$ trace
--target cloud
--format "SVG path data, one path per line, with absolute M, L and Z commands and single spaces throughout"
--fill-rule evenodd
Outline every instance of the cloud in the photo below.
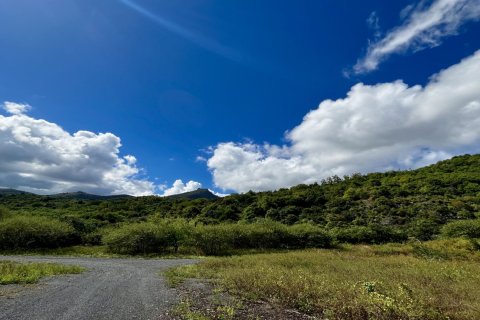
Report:
M 358 73 L 365 73 L 377 69 L 379 64 L 393 54 L 409 51 L 417 51 L 437 46 L 442 43 L 443 38 L 458 34 L 461 27 L 468 22 L 480 19 L 480 0 L 436 0 L 428 7 L 423 7 L 424 1 L 415 7 L 409 6 L 402 10 L 401 15 L 403 22 L 401 25 L 388 32 L 383 38 L 370 44 L 367 50 L 366 55 L 357 61 L 353 68 L 353 72 Z M 368 21 L 378 24 L 378 19 L 375 20 L 376 16 L 370 15 Z
M 381 36 L 381 29 L 380 27 L 378 13 L 377 15 L 376 11 L 373 11 L 369 16 L 366 21 L 367 22 L 367 26 L 374 32 L 374 36 L 376 40 L 377 39 Z
M 23 114 L 30 110 L 31 108 L 31 106 L 27 104 L 23 104 L 5 101 L 2 107 L 7 113 L 15 115 Z
M 247 144 L 241 143 L 228 142 L 218 144 L 212 157 L 208 160 L 207 164 L 213 175 L 215 185 L 225 190 L 232 190 L 240 192 L 244 192 L 250 190 L 260 191 L 265 190 L 277 189 L 281 187 L 290 186 L 308 180 L 309 174 L 313 174 L 314 170 L 306 165 L 301 157 L 280 158 L 275 155 L 269 148 L 248 143 Z
M 140 195 L 153 194 L 156 188 L 153 183 L 145 179 L 139 178 L 141 170 L 135 166 L 137 159 L 133 155 L 119 156 L 121 144 L 120 138 L 110 133 L 95 133 L 87 131 L 81 131 L 71 134 L 56 124 L 45 120 L 32 118 L 24 113 L 29 109 L 29 105 L 6 102 L 2 107 L 12 115 L 6 116 L 0 115 L 0 186 L 14 188 L 44 194 L 74 191 L 79 190 L 99 194 L 123 194 Z
M 197 156 L 195 160 L 195 162 L 206 162 L 207 160 L 205 157 L 201 156 Z
M 223 193 L 217 192 L 211 189 L 208 189 L 210 192 L 218 197 L 225 197 L 231 195 L 228 193 Z
M 373 85 L 357 84 L 350 89 L 344 99 L 322 101 L 318 108 L 309 112 L 298 126 L 286 133 L 287 145 L 280 146 L 264 144 L 225 142 L 217 145 L 207 163 L 216 187 L 239 192 L 269 190 L 292 186 L 301 183 L 313 183 L 329 176 L 419 167 L 462 153 L 476 153 L 480 151 L 480 50 L 475 54 L 433 76 L 425 88 L 419 85 L 409 86 L 401 81 Z
M 163 196 L 168 196 L 187 192 L 194 191 L 202 187 L 202 184 L 198 182 L 191 180 L 186 183 L 183 183 L 182 179 L 178 179 L 174 182 L 172 187 L 165 190 Z

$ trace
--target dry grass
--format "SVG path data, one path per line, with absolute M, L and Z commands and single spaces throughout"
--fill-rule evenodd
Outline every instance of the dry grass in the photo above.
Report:
M 75 274 L 83 272 L 86 269 L 78 266 L 65 265 L 49 263 L 20 263 L 8 261 L 0 261 L 0 285 L 11 284 L 28 284 L 35 283 L 43 277 L 64 274 Z
M 417 245 L 371 246 L 349 246 L 341 250 L 308 250 L 285 253 L 260 254 L 218 258 L 209 258 L 194 266 L 180 267 L 169 272 L 168 276 L 174 282 L 184 277 L 197 277 L 214 279 L 218 285 L 234 295 L 253 300 L 263 300 L 289 308 L 294 308 L 327 319 L 480 319 L 480 297 L 477 292 L 480 285 L 480 266 L 477 253 L 468 249 L 468 243 L 443 243 L 439 241 L 422 245 L 420 250 Z M 423 251 L 446 257 L 425 258 Z M 460 258 L 455 258 L 454 252 L 461 252 Z

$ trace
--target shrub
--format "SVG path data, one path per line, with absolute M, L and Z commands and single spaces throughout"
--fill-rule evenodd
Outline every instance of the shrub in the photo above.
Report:
M 103 243 L 107 245 L 109 251 L 121 254 L 138 254 L 157 253 L 165 249 L 168 245 L 168 241 L 158 226 L 151 223 L 141 223 L 137 224 L 126 225 L 110 231 L 103 238 Z
M 173 247 L 175 253 L 177 252 L 179 247 L 187 242 L 192 233 L 193 226 L 183 219 L 173 218 L 168 219 L 162 219 L 156 222 L 158 226 L 163 234 L 168 246 Z
M 374 236 L 372 230 L 365 226 L 351 226 L 353 227 L 337 228 L 332 229 L 332 233 L 337 241 L 341 242 L 354 243 L 371 243 Z
M 9 210 L 3 206 L 0 206 L 0 220 L 7 218 L 9 215 Z
M 399 242 L 407 240 L 408 236 L 402 230 L 396 229 L 392 227 L 379 225 L 371 225 L 367 226 L 352 226 L 344 228 L 336 228 L 332 230 L 333 235 L 339 242 L 358 243 L 369 243 L 374 244 L 390 242 Z
M 434 235 L 438 234 L 439 230 L 439 225 L 433 221 L 426 219 L 418 219 L 409 224 L 408 235 L 417 239 L 423 241 L 431 240 Z
M 441 231 L 441 235 L 448 237 L 457 237 L 476 238 L 480 238 L 480 219 L 476 219 L 472 220 L 464 220 L 452 222 L 448 223 L 442 227 Z
M 6 250 L 42 248 L 56 248 L 76 244 L 79 242 L 79 238 L 72 227 L 65 223 L 44 217 L 26 216 L 16 216 L 0 221 L 0 249 Z
M 288 230 L 286 225 L 268 219 L 263 220 L 250 224 L 239 224 L 231 225 L 231 231 L 234 236 L 234 244 L 235 248 L 255 248 L 259 249 L 278 248 L 284 248 L 289 238 Z
M 83 234 L 81 236 L 81 243 L 84 245 L 90 246 L 101 245 L 102 243 L 102 234 L 97 232 L 91 232 L 93 233 L 89 233 Z
M 192 226 L 181 219 L 163 219 L 150 222 L 145 222 L 141 223 L 124 225 L 105 234 L 103 238 L 103 242 L 111 252 L 123 254 L 137 254 L 160 253 L 172 248 L 176 253 L 180 245 L 184 244 L 191 232 Z
M 234 235 L 232 232 L 232 228 L 228 225 L 200 225 L 196 227 L 191 235 L 190 244 L 195 247 L 199 249 L 203 254 L 208 255 L 223 255 L 229 253 L 234 247 Z
M 85 234 L 91 233 L 96 231 L 101 227 L 106 225 L 107 224 L 103 221 L 98 220 L 94 219 L 88 219 L 72 215 L 66 215 L 62 217 L 61 216 L 61 221 L 67 223 L 73 227 L 78 233 Z
M 322 229 L 316 226 L 309 224 L 299 224 L 288 228 L 289 233 L 291 237 L 290 242 L 290 247 L 301 248 L 326 248 L 332 246 L 332 239 L 331 235 Z
M 171 248 L 177 251 L 180 246 L 194 248 L 205 255 L 224 255 L 229 254 L 236 249 L 266 249 L 322 247 L 329 247 L 332 243 L 332 237 L 322 229 L 316 226 L 307 224 L 289 226 L 269 220 L 262 220 L 255 223 L 246 223 L 207 225 L 192 225 L 181 219 L 161 219 L 153 218 L 150 222 L 131 225 L 126 225 L 111 231 L 104 236 L 103 241 L 112 252 L 127 254 L 159 253 Z
M 322 229 L 312 225 L 306 224 L 289 226 L 269 220 L 263 220 L 258 222 L 249 224 L 227 224 L 203 226 L 196 227 L 193 234 L 193 240 L 192 245 L 201 250 L 204 255 L 221 255 L 229 253 L 234 249 L 273 249 L 286 248 L 329 247 L 332 243 L 332 237 Z

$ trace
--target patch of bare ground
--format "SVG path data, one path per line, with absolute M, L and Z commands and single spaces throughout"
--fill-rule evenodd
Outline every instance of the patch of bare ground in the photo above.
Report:
M 262 301 L 251 301 L 238 298 L 216 287 L 208 280 L 188 279 L 176 287 L 180 295 L 180 302 L 174 308 L 172 313 L 175 320 L 218 320 L 222 319 L 241 320 L 269 320 L 273 319 L 280 320 L 310 320 L 318 318 L 304 314 L 295 310 L 287 309 Z

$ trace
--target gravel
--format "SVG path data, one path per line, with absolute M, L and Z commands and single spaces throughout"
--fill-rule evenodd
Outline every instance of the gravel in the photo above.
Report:
M 42 280 L 38 284 L 26 287 L 16 286 L 7 286 L 11 294 L 0 294 L 0 320 L 7 320 L 49 320 L 54 319 L 59 320 L 76 319 L 74 320 L 99 319 L 113 320 L 132 319 L 152 320 L 157 319 L 170 319 L 167 312 L 177 301 L 178 297 L 175 290 L 167 286 L 165 281 L 158 273 L 173 266 L 195 263 L 195 260 L 181 259 L 112 259 L 96 258 L 16 256 L 0 256 L 0 260 L 7 260 L 25 262 L 50 262 L 76 265 L 86 267 L 87 271 L 77 275 L 57 276 Z

